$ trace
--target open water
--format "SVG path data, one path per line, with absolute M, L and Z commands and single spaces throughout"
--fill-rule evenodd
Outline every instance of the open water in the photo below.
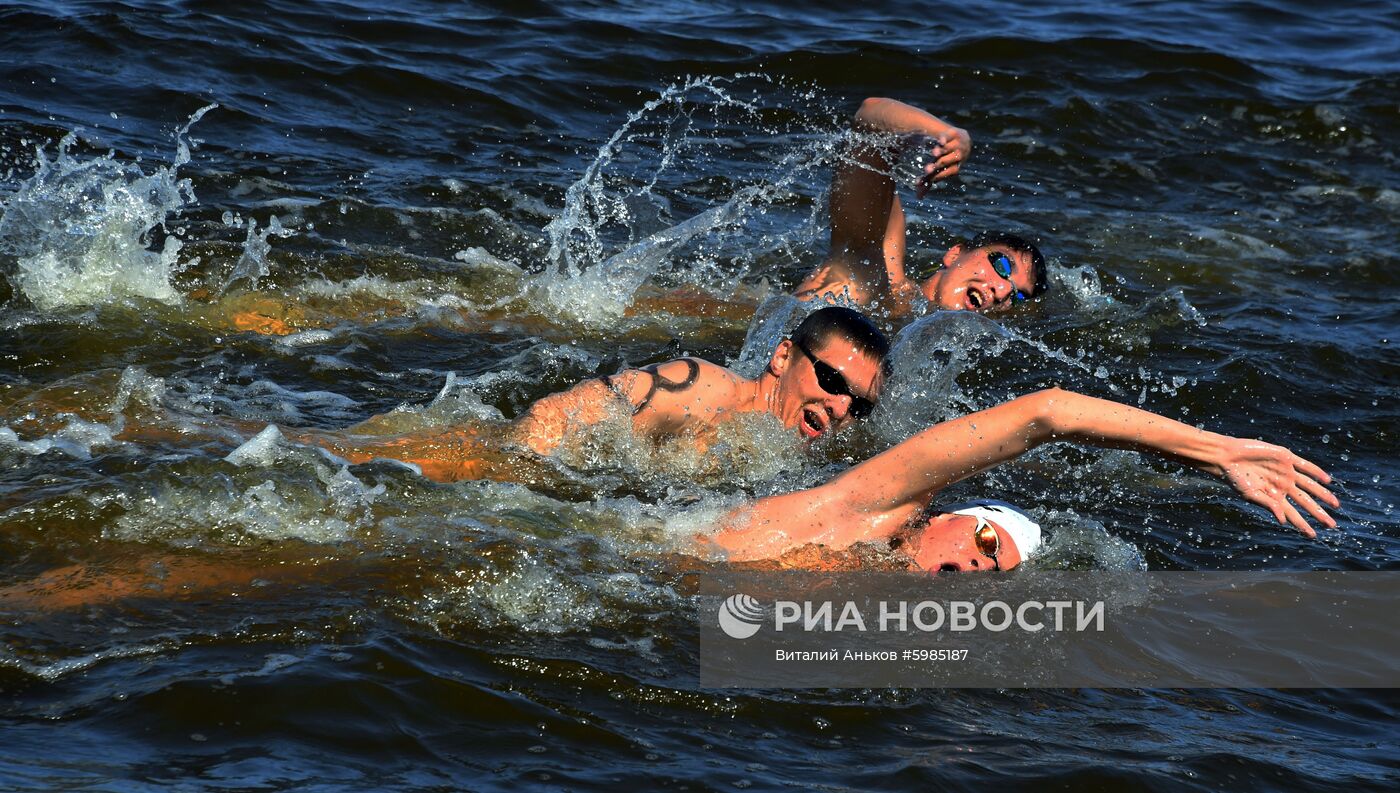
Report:
M 1388 691 L 705 690 L 696 683 L 697 634 L 687 587 L 689 537 L 738 499 L 814 483 L 926 423 L 1053 383 L 1132 403 L 1223 432 L 1280 441 L 1332 471 L 1344 504 L 1339 528 L 1307 541 L 1199 474 L 1132 455 L 1050 447 L 948 495 L 997 494 L 1028 506 L 1055 534 L 1041 568 L 1177 570 L 1396 570 L 1400 194 L 1400 8 L 1391 2 L 861 3 L 214 2 L 90 0 L 0 5 L 0 560 L 0 586 L 61 568 L 84 582 L 169 579 L 164 588 L 73 607 L 9 611 L 0 625 L 0 789 L 19 790 L 963 789 L 1393 789 L 1400 780 L 1396 697 Z M 900 375 L 869 428 L 810 458 L 762 421 L 742 428 L 711 458 L 641 448 L 623 432 L 579 440 L 526 486 L 475 482 L 436 486 L 395 464 L 340 464 L 257 429 L 333 430 L 399 407 L 392 428 L 470 424 L 488 430 L 538 397 L 586 377 L 689 353 L 745 367 L 767 342 L 784 293 L 824 253 L 824 194 L 841 128 L 864 96 L 897 96 L 971 130 L 975 148 L 961 180 L 908 207 L 915 264 L 961 235 L 996 226 L 1037 238 L 1057 266 L 1052 295 L 998 327 L 971 315 L 925 317 L 900 336 Z M 264 573 L 184 593 L 181 570 L 212 563 Z

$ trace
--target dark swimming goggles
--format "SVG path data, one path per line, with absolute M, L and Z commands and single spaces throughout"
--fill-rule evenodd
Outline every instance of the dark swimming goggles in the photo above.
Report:
M 1012 284 L 1013 290 L 1012 298 L 1013 302 L 1021 302 L 1028 299 L 1026 295 L 1017 288 L 1011 278 L 1015 263 L 1004 253 L 997 251 L 988 251 L 988 259 L 995 273 Z
M 812 362 L 818 385 L 825 391 L 834 396 L 848 396 L 850 401 L 848 413 L 853 419 L 863 419 L 870 416 L 877 403 L 852 393 L 845 378 L 838 370 L 816 357 L 802 341 L 794 339 L 794 344 Z

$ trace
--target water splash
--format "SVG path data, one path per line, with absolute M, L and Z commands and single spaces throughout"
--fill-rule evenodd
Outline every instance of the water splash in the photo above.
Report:
M 758 307 L 748 329 L 741 351 L 731 364 L 731 368 L 747 377 L 756 378 L 764 371 L 774 350 L 781 341 L 789 336 L 806 317 L 817 310 L 833 305 L 839 305 L 859 309 L 859 305 L 838 299 L 827 301 L 802 301 L 790 295 L 778 294 L 770 297 Z
M 146 174 L 136 164 L 118 162 L 113 153 L 85 160 L 69 155 L 77 134 L 71 132 L 60 141 L 54 160 L 49 159 L 43 147 L 36 148 L 35 171 L 4 204 L 0 225 L 0 250 L 17 258 L 15 282 L 26 298 L 39 310 L 107 303 L 135 297 L 177 303 L 180 299 L 169 280 L 179 269 L 180 240 L 173 235 L 166 236 L 160 250 L 152 250 L 152 232 L 196 200 L 190 181 L 177 176 L 178 168 L 188 163 L 193 142 L 187 137 L 190 127 L 217 105 L 212 104 L 198 110 L 175 134 L 177 154 L 171 165 Z
M 820 135 L 816 141 L 789 148 L 750 183 L 735 189 L 723 202 L 675 223 L 669 221 L 681 197 L 661 194 L 655 188 L 665 173 L 689 163 L 682 156 L 703 148 L 737 148 L 715 129 L 702 129 L 701 109 L 718 128 L 724 111 L 738 112 L 749 127 L 760 119 L 759 107 L 735 97 L 731 89 L 739 81 L 752 78 L 771 83 L 764 75 L 739 74 L 731 78 L 701 77 L 674 84 L 631 115 L 599 150 L 581 177 L 567 189 L 564 207 L 545 228 L 550 244 L 548 259 L 552 269 L 536 283 L 544 309 L 594 327 L 604 327 L 622 317 L 638 287 L 669 265 L 680 265 L 678 253 L 685 246 L 720 232 L 738 229 L 762 217 L 777 200 L 792 193 L 794 186 L 828 162 L 838 136 Z M 718 270 L 718 244 L 700 246 L 684 263 L 688 282 L 697 283 Z M 635 143 L 638 148 L 658 147 L 654 160 L 623 147 Z
M 1073 510 L 1059 510 L 1048 509 L 1038 512 L 1037 517 L 1046 533 L 1046 543 L 1027 563 L 1029 569 L 1062 570 L 1146 571 L 1147 566 L 1141 550 L 1131 542 L 1111 532 L 1100 522 L 1079 514 Z
M 339 543 L 373 522 L 371 507 L 386 491 L 384 484 L 367 485 L 322 452 L 286 442 L 276 427 L 270 426 L 226 456 L 224 466 L 211 467 L 207 461 L 190 460 L 157 469 L 132 492 L 124 488 L 106 497 L 125 509 L 103 532 L 107 539 L 180 545 L 245 545 L 251 540 L 277 540 L 296 539 L 319 543 Z
M 124 446 L 124 441 L 117 440 L 133 416 L 139 424 L 143 415 L 160 411 L 165 395 L 165 382 L 160 378 L 151 376 L 139 367 L 128 367 L 123 370 L 110 400 L 103 398 L 109 391 L 107 375 L 79 376 L 54 384 L 11 405 L 5 418 L 15 425 L 0 425 L 0 450 L 10 449 L 33 457 L 56 451 L 78 460 L 89 460 L 96 451 Z M 21 440 L 21 432 L 33 439 Z M 52 395 L 61 395 L 55 400 L 48 399 Z
M 223 286 L 222 293 L 228 293 L 235 284 L 242 284 L 250 289 L 256 289 L 260 280 L 269 274 L 269 265 L 267 257 L 272 248 L 270 241 L 271 237 L 285 238 L 291 236 L 295 231 L 283 226 L 276 215 L 270 217 L 266 227 L 259 231 L 256 219 L 248 218 L 246 222 L 247 233 L 240 256 Z
M 984 407 L 958 385 L 957 376 L 976 367 L 983 359 L 1000 355 L 1018 337 L 1005 327 L 979 314 L 962 311 L 940 311 L 922 317 L 902 330 L 896 338 L 890 354 L 894 374 L 882 393 L 881 406 L 874 423 L 874 429 L 886 442 L 895 443 L 929 426 Z

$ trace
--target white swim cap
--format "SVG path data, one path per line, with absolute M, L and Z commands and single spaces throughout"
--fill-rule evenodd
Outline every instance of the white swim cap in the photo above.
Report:
M 1041 530 L 1039 524 L 1032 520 L 1028 514 L 1013 505 L 1003 501 L 987 499 L 959 503 L 940 508 L 940 512 L 962 515 L 981 516 L 997 525 L 1012 539 L 1023 561 L 1027 558 L 1041 545 Z

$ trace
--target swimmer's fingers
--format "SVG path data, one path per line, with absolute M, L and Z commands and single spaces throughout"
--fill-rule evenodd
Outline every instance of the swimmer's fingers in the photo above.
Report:
M 1278 524 L 1287 524 L 1288 522 L 1286 515 L 1283 508 L 1284 503 L 1282 499 L 1273 499 L 1265 498 L 1259 495 L 1251 494 L 1247 494 L 1248 499 L 1268 509 Z
M 1323 526 L 1334 529 L 1338 523 L 1323 508 L 1322 503 L 1334 509 L 1340 508 L 1340 500 L 1324 485 L 1331 482 L 1331 476 L 1319 466 L 1294 454 L 1292 458 L 1295 488 L 1291 494 L 1292 500 L 1306 511 Z M 1311 537 L 1316 535 L 1307 532 Z
M 916 182 L 916 197 L 923 198 L 932 187 L 936 183 L 956 175 L 961 168 L 956 164 L 938 171 L 936 162 L 925 166 L 925 171 Z
M 945 165 L 939 166 L 947 160 L 947 158 L 943 158 L 927 167 L 931 169 L 930 182 L 936 182 L 943 181 L 956 175 L 960 172 L 961 160 L 954 160 Z
M 1251 500 L 1268 509 L 1279 524 L 1292 526 L 1308 538 L 1316 538 L 1316 531 L 1296 508 L 1294 502 L 1305 509 L 1323 525 L 1332 528 L 1336 526 L 1335 521 L 1309 496 L 1300 489 L 1281 490 L 1270 487 L 1264 490 L 1257 490 L 1246 495 Z
M 936 136 L 937 148 L 941 148 L 940 157 L 944 155 L 952 155 L 956 157 L 957 162 L 965 161 L 970 155 L 972 145 L 970 135 L 963 129 L 954 127 Z
M 946 157 L 925 166 L 925 171 L 916 182 L 916 196 L 921 199 L 936 183 L 957 175 L 960 171 L 960 161 L 940 168 L 940 163 L 946 162 Z
M 951 150 L 940 147 L 935 147 L 933 153 L 937 159 L 925 166 L 925 171 L 937 175 L 950 170 L 956 170 L 965 160 L 963 153 L 957 150 Z
M 924 172 L 918 180 L 917 191 L 920 198 L 935 183 L 942 181 L 958 174 L 962 165 L 970 155 L 971 145 L 970 137 L 965 130 L 954 128 L 940 134 L 929 152 L 933 161 L 925 165 Z
M 928 168 L 934 175 L 936 180 L 944 179 L 957 173 L 961 165 L 967 161 L 970 153 L 970 146 L 962 146 L 953 141 L 948 144 L 935 147 L 935 158 Z
M 1316 532 L 1292 504 L 1285 500 L 1282 504 L 1282 511 L 1287 520 L 1286 522 L 1292 525 L 1308 538 L 1316 538 Z
M 1323 506 L 1338 508 L 1341 502 L 1324 486 L 1332 479 L 1322 468 L 1282 447 L 1260 441 L 1234 439 L 1226 444 L 1226 452 L 1221 462 L 1224 475 L 1245 498 L 1268 509 L 1278 523 L 1295 527 L 1306 536 L 1315 538 L 1316 532 L 1303 515 L 1304 511 L 1324 527 L 1335 527 L 1336 523 Z
M 1314 476 L 1308 474 L 1300 469 L 1298 473 L 1303 474 L 1297 477 L 1297 484 L 1299 488 L 1316 499 L 1336 510 L 1341 505 L 1338 498 Z
M 1319 466 L 1295 454 L 1293 457 L 1293 464 L 1295 469 L 1322 484 L 1329 484 L 1333 478 L 1328 473 Z
M 1241 490 L 1247 499 L 1268 509 L 1277 523 L 1281 525 L 1291 525 L 1306 536 L 1315 538 L 1315 532 L 1307 522 L 1289 501 L 1285 490 L 1261 483 L 1260 485 Z
M 1336 521 L 1309 495 L 1300 488 L 1294 490 L 1290 495 L 1293 502 L 1307 512 L 1320 524 L 1328 528 L 1336 528 Z

